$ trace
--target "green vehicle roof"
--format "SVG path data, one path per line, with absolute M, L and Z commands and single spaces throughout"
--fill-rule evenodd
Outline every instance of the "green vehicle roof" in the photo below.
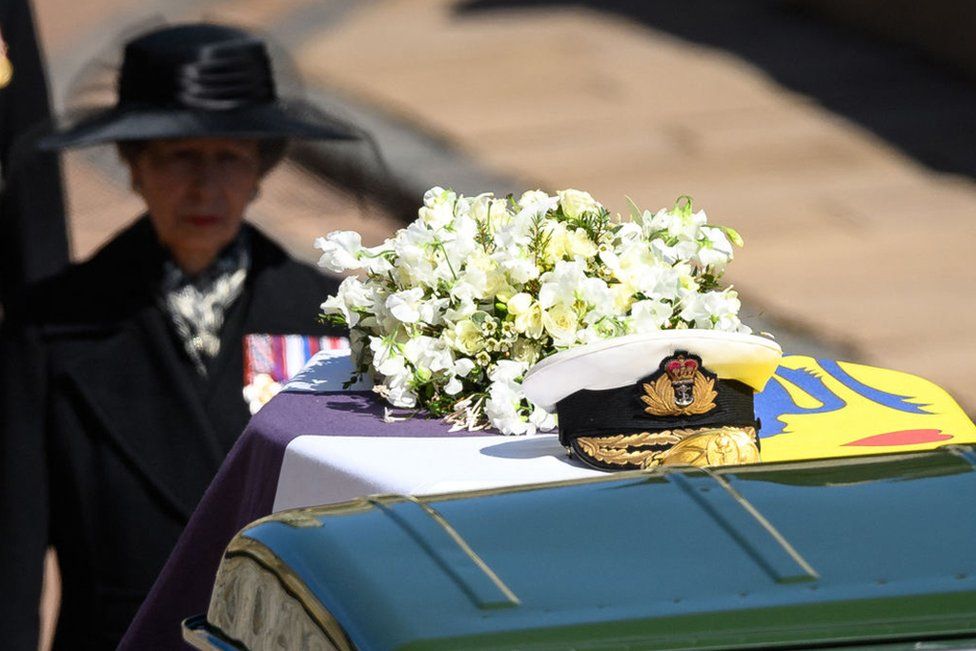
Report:
M 340 505 L 287 512 L 259 521 L 240 534 L 267 547 L 307 585 L 360 649 L 634 648 L 639 649 L 735 648 L 876 642 L 976 635 L 976 452 L 970 446 L 932 452 L 707 470 L 693 469 L 618 474 L 602 479 L 414 499 L 400 496 L 368 498 Z

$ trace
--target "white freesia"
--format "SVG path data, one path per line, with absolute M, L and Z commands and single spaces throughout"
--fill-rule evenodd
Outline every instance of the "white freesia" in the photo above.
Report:
M 493 382 L 488 389 L 489 397 L 485 405 L 485 412 L 492 423 L 502 434 L 511 435 L 522 435 L 528 433 L 531 426 L 521 415 L 520 408 L 524 399 L 524 394 L 507 383 L 499 382 Z
M 467 206 L 467 210 L 460 214 L 465 214 L 469 217 L 476 223 L 492 224 L 497 225 L 507 223 L 509 217 L 506 208 L 506 202 L 502 199 L 495 199 L 491 193 L 484 193 L 471 199 Z
M 722 229 L 704 226 L 700 230 L 703 237 L 703 244 L 697 252 L 697 257 L 702 266 L 709 267 L 722 271 L 733 256 L 733 247 L 726 234 Z
M 349 270 L 359 269 L 361 265 L 357 256 L 362 248 L 361 236 L 353 231 L 335 231 L 324 238 L 320 237 L 316 239 L 314 245 L 316 249 L 322 251 L 318 265 L 337 273 Z
M 394 251 L 388 242 L 375 247 L 365 247 L 361 249 L 358 255 L 358 260 L 364 270 L 371 275 L 382 275 L 391 271 L 393 267 L 386 256 Z
M 580 284 L 577 294 L 578 299 L 584 302 L 589 310 L 584 320 L 588 323 L 594 322 L 608 315 L 615 313 L 614 297 L 604 279 L 587 277 Z
M 498 362 L 494 369 L 489 372 L 489 379 L 494 382 L 516 383 L 524 374 L 528 369 L 527 365 L 521 362 L 507 360 L 503 360 Z
M 445 392 L 452 396 L 457 394 L 464 388 L 461 379 L 465 377 L 475 368 L 475 364 L 470 358 L 462 358 L 454 362 L 448 374 L 448 381 L 445 385 Z
M 432 372 L 439 372 L 453 367 L 454 361 L 450 352 L 442 341 L 428 336 L 421 335 L 410 338 L 403 347 L 404 358 L 416 369 L 421 369 Z
M 350 327 L 354 327 L 360 320 L 360 312 L 366 310 L 373 304 L 374 298 L 369 288 L 355 277 L 348 277 L 341 282 L 336 296 L 330 296 L 321 306 L 322 314 L 341 314 Z
M 665 302 L 654 300 L 644 300 L 633 303 L 631 310 L 630 330 L 635 333 L 644 333 L 656 331 L 662 329 L 669 323 L 673 313 L 673 307 Z
M 372 353 L 373 366 L 377 371 L 385 376 L 393 376 L 402 374 L 406 372 L 406 362 L 400 351 L 400 346 L 394 342 L 384 338 L 378 337 L 370 337 L 369 347 Z
M 454 430 L 492 427 L 505 434 L 531 434 L 553 428 L 556 419 L 527 399 L 519 383 L 531 365 L 559 350 L 628 334 L 689 327 L 748 332 L 737 316 L 741 306 L 736 293 L 718 282 L 741 239 L 733 230 L 709 225 L 704 211 L 695 211 L 686 196 L 660 212 L 634 210 L 634 221 L 617 221 L 587 192 L 566 189 L 553 195 L 537 190 L 524 193 L 516 200 L 486 194 L 467 197 L 437 186 L 426 193 L 417 219 L 378 246 L 364 248 L 355 232 L 337 232 L 316 240 L 323 266 L 333 271 L 364 270 L 365 279 L 349 277 L 320 305 L 323 319 L 351 327 L 352 358 L 358 374 L 371 376 L 375 392 L 391 405 L 445 417 Z
M 699 245 L 696 241 L 690 240 L 681 240 L 673 245 L 669 245 L 662 240 L 653 240 L 651 248 L 652 252 L 660 259 L 668 264 L 674 264 L 686 260 L 694 258 L 699 251 Z
M 502 267 L 507 273 L 512 282 L 519 284 L 524 284 L 534 279 L 539 277 L 539 270 L 535 263 L 530 259 L 523 257 L 509 257 L 503 260 Z
M 373 390 L 383 396 L 394 406 L 404 408 L 413 408 L 417 406 L 417 394 L 410 386 L 411 375 L 405 371 L 394 375 L 388 376 L 383 384 L 375 385 Z
M 520 408 L 525 399 L 524 394 L 518 381 L 527 369 L 527 365 L 518 361 L 501 360 L 489 374 L 489 379 L 491 383 L 489 390 L 489 398 L 486 403 L 485 409 L 493 424 L 504 434 L 522 435 L 535 433 L 536 426 L 522 417 Z
M 585 267 L 581 260 L 557 262 L 553 270 L 544 274 L 540 278 L 541 284 L 539 292 L 539 303 L 545 309 L 560 303 L 574 303 L 576 296 L 576 292 L 586 279 Z
M 530 424 L 534 425 L 539 431 L 550 431 L 556 427 L 556 418 L 555 414 L 550 413 L 540 407 L 536 406 L 533 410 L 528 419 Z
M 522 333 L 533 339 L 541 338 L 543 332 L 542 309 L 538 302 L 530 294 L 522 292 L 511 297 L 507 305 L 508 312 L 514 316 L 514 327 L 517 332 Z
M 734 291 L 719 292 L 713 291 L 702 294 L 698 293 L 691 293 L 686 297 L 679 317 L 686 322 L 693 323 L 696 328 L 714 329 L 716 325 L 721 324 L 719 329 L 736 331 L 739 325 L 737 317 L 733 320 L 742 305 Z
M 517 202 L 521 209 L 521 213 L 531 216 L 543 216 L 555 210 L 559 204 L 559 197 L 550 196 L 546 193 L 539 190 L 524 192 Z
M 450 224 L 454 216 L 455 203 L 457 196 L 453 191 L 435 187 L 426 192 L 424 198 L 424 205 L 418 211 L 419 218 L 424 224 L 433 229 L 440 229 Z
M 386 306 L 394 317 L 400 321 L 406 323 L 415 323 L 420 320 L 421 316 L 422 299 L 424 295 L 424 290 L 420 288 L 413 288 L 413 289 L 401 291 L 390 295 L 386 300 Z

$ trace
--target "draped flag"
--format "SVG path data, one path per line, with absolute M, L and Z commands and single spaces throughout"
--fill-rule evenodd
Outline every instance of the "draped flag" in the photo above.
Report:
M 760 437 L 762 461 L 769 462 L 924 450 L 948 444 L 976 443 L 976 426 L 948 394 L 932 382 L 907 373 L 857 364 L 795 355 L 784 357 L 775 374 L 755 400 L 756 412 L 761 421 Z

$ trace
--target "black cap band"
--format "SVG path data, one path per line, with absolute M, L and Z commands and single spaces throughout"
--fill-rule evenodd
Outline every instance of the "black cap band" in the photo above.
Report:
M 560 442 L 566 447 L 576 437 L 663 431 L 675 429 L 694 429 L 712 427 L 757 427 L 754 411 L 754 390 L 746 384 L 733 380 L 715 380 L 715 390 L 714 407 L 704 414 L 658 416 L 647 413 L 643 399 L 646 394 L 644 386 L 655 379 L 652 374 L 633 385 L 603 390 L 582 390 L 572 394 L 557 403 Z

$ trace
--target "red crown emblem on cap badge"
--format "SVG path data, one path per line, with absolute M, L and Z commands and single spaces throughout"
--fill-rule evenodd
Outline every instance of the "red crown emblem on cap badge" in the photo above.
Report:
M 661 361 L 658 372 L 651 381 L 643 384 L 644 394 L 641 398 L 646 405 L 645 412 L 653 416 L 666 416 L 693 415 L 706 413 L 715 407 L 715 376 L 704 369 L 699 358 L 684 351 L 678 351 Z
M 665 370 L 673 385 L 674 384 L 680 384 L 693 383 L 699 365 L 697 361 L 693 359 L 688 359 L 680 354 L 666 363 Z

